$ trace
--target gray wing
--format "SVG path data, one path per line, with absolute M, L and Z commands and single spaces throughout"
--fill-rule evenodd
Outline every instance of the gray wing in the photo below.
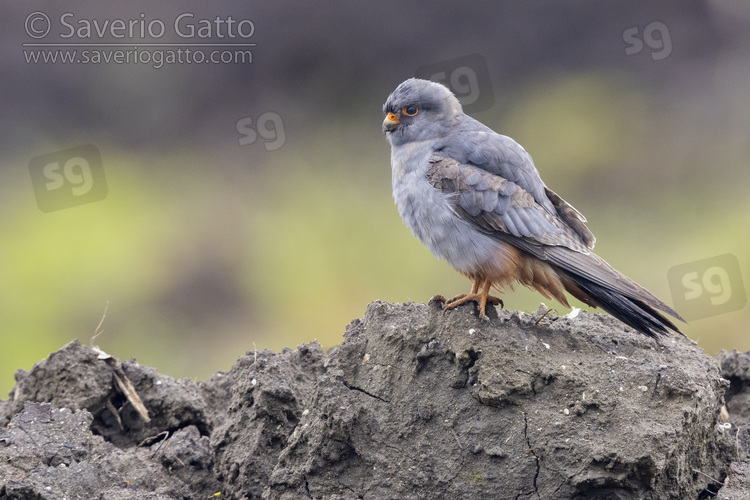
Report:
M 531 157 L 522 146 L 511 138 L 497 133 L 483 124 L 464 114 L 454 126 L 451 133 L 447 138 L 443 150 L 445 156 L 455 159 L 461 163 L 472 165 L 513 182 L 532 195 L 537 203 L 551 211 L 555 209 L 553 202 L 548 196 L 545 184 L 541 179 Z
M 595 240 L 584 223 L 585 219 L 578 211 L 553 192 L 545 188 L 551 197 L 546 196 L 550 209 L 537 202 L 535 197 L 517 183 L 475 166 L 461 163 L 441 153 L 434 153 L 430 158 L 430 167 L 427 173 L 427 179 L 433 187 L 455 195 L 455 210 L 458 215 L 476 226 L 479 230 L 492 235 L 506 234 L 540 247 L 539 252 L 546 246 L 561 246 L 587 255 Z
M 585 218 L 573 207 L 545 186 L 545 198 L 549 201 L 550 209 L 536 201 L 535 197 L 517 183 L 478 167 L 460 162 L 441 153 L 434 153 L 430 158 L 430 167 L 426 175 L 428 181 L 434 187 L 453 196 L 455 214 L 484 233 L 515 246 L 538 258 L 574 274 L 675 315 L 674 311 L 648 291 L 613 268 L 605 261 L 590 251 L 595 240 L 592 234 L 585 225 Z

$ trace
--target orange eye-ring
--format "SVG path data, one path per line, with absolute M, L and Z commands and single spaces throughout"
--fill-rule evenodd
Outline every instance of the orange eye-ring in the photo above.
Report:
M 410 106 L 407 106 L 402 109 L 402 113 L 407 116 L 413 116 L 417 114 L 418 113 L 418 109 L 417 107 L 413 105 L 408 105 Z

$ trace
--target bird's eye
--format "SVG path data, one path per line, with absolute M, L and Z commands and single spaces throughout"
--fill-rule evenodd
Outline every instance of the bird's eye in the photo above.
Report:
M 410 105 L 403 108 L 402 111 L 406 116 L 413 116 L 417 114 L 418 113 L 418 109 L 415 105 Z

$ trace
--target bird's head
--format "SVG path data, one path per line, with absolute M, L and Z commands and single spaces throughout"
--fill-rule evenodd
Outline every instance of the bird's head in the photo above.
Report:
M 438 83 L 415 78 L 411 78 L 403 82 L 391 93 L 383 107 L 383 111 L 386 115 L 383 125 L 383 130 L 392 146 L 408 143 L 414 141 L 427 140 L 442 136 L 451 120 L 463 114 L 461 104 L 448 88 Z

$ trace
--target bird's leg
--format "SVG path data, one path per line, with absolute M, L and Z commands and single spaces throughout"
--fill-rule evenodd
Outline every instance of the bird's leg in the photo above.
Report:
M 490 280 L 486 280 L 482 289 L 479 302 L 479 318 L 485 320 L 489 320 L 485 313 L 486 305 L 488 300 L 491 284 Z
M 489 291 L 493 283 L 489 280 L 476 279 L 473 283 L 471 294 L 458 295 L 446 303 L 443 309 L 446 311 L 457 307 L 467 302 L 473 301 L 479 303 L 479 317 L 484 320 L 489 320 L 485 313 L 487 301 L 493 305 L 503 304 L 501 299 L 489 295 Z M 480 286 L 482 288 L 481 293 L 479 293 Z

